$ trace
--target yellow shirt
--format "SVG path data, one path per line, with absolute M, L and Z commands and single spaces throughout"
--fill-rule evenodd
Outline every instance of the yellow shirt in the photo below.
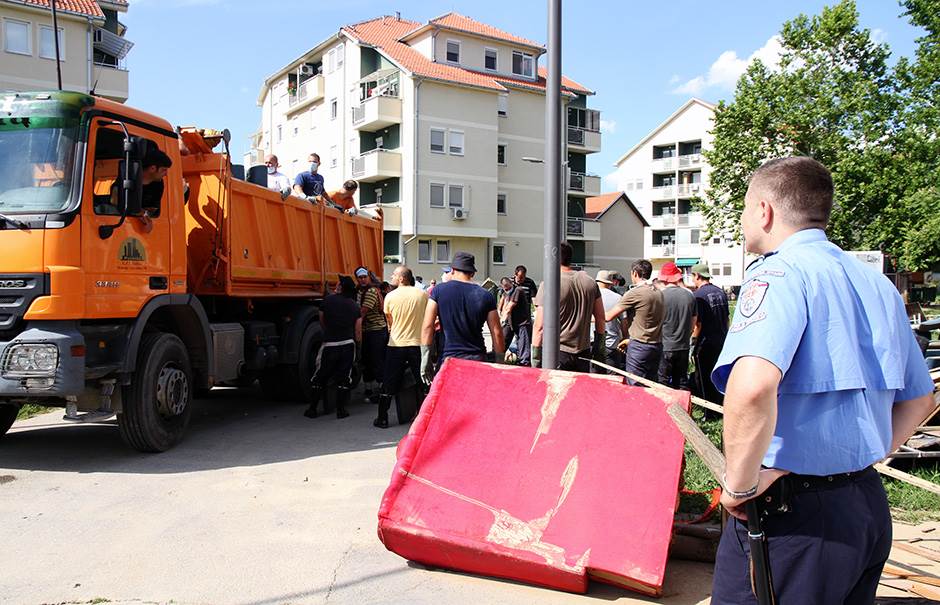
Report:
M 390 332 L 388 346 L 397 347 L 420 346 L 421 342 L 421 331 L 426 308 L 429 297 L 424 291 L 412 286 L 400 286 L 385 296 L 384 307 L 385 314 L 391 317 Z

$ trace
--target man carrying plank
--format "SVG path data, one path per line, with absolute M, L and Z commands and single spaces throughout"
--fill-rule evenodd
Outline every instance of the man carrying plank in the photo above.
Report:
M 769 545 L 770 570 L 779 603 L 873 603 L 877 584 L 891 547 L 891 520 L 884 488 L 872 465 L 903 444 L 933 407 L 933 385 L 910 329 L 902 300 L 891 283 L 828 241 L 825 232 L 833 202 L 833 183 L 828 169 L 807 156 L 770 160 L 752 175 L 741 220 L 747 251 L 761 255 L 748 269 L 728 336 L 711 379 L 724 393 L 724 439 L 726 466 L 722 504 L 736 518 L 726 525 L 717 555 L 712 604 L 753 603 L 745 509 L 748 501 L 756 498 Z

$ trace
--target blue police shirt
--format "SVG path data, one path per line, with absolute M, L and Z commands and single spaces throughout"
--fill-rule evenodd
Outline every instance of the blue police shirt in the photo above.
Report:
M 298 174 L 293 184 L 300 185 L 305 195 L 310 196 L 318 196 L 323 194 L 324 190 L 324 177 L 317 173 L 313 173 L 306 171 Z
M 887 279 L 828 241 L 822 229 L 807 229 L 793 234 L 775 251 L 757 260 L 748 270 L 724 347 L 711 377 L 715 386 L 724 393 L 733 364 L 739 357 L 756 356 L 773 363 L 781 371 L 775 432 L 762 465 L 802 474 L 826 475 L 860 470 L 887 456 L 892 440 L 891 410 L 895 402 L 913 399 L 933 392 L 933 385 L 897 290 Z

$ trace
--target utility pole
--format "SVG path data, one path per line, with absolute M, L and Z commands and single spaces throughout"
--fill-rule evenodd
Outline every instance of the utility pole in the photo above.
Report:
M 560 233 L 561 173 L 562 166 L 561 113 L 561 33 L 562 11 L 561 0 L 548 0 L 548 29 L 546 95 L 545 179 L 545 209 L 543 271 L 544 282 L 543 307 L 542 368 L 553 369 L 557 368 L 559 353 L 559 316 L 560 270 L 559 255 Z
M 51 0 L 51 9 L 53 21 L 53 33 L 55 48 L 58 89 L 60 92 L 62 89 L 62 84 L 61 65 L 57 18 L 57 13 L 56 0 Z

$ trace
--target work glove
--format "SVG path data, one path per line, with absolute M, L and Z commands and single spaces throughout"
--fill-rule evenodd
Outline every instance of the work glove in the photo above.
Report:
M 606 338 L 606 334 L 601 332 L 594 332 L 594 339 L 592 345 L 592 360 L 604 363 L 606 359 L 606 346 L 605 342 Z
M 430 385 L 433 381 L 434 377 L 434 371 L 431 359 L 431 354 L 430 345 L 420 345 L 421 355 L 421 372 L 422 378 L 426 385 Z
M 542 346 L 532 346 L 530 353 L 530 361 L 531 367 L 536 368 L 541 368 L 542 356 Z

